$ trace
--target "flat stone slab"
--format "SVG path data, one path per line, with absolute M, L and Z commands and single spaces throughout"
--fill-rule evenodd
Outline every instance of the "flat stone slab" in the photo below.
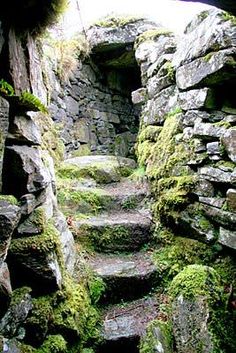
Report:
M 129 339 L 140 338 L 145 332 L 147 326 L 149 322 L 157 318 L 158 312 L 158 306 L 157 299 L 153 297 L 142 299 L 120 306 L 111 306 L 103 315 L 102 336 L 106 342 L 113 341 L 117 341 L 125 339 Z
M 98 217 L 93 217 L 86 219 L 82 219 L 76 222 L 75 223 L 75 234 L 76 241 L 80 241 L 86 242 L 93 246 L 95 250 L 103 252 L 124 251 L 138 251 L 143 245 L 149 241 L 150 237 L 150 232 L 152 223 L 150 214 L 145 210 L 136 211 L 116 212 L 112 214 L 107 213 L 99 215 Z
M 123 299 L 128 300 L 135 299 L 144 295 L 151 291 L 152 287 L 157 283 L 158 277 L 157 269 L 151 259 L 151 253 L 144 252 L 127 255 L 96 254 L 90 258 L 88 262 L 95 273 L 103 279 L 106 285 L 106 290 L 102 299 L 102 301 L 117 302 Z
M 75 166 L 78 170 L 78 176 L 87 178 L 89 177 L 95 179 L 99 183 L 107 183 L 116 182 L 120 181 L 122 176 L 126 176 L 129 175 L 129 170 L 136 168 L 136 162 L 132 159 L 116 156 L 97 155 L 93 156 L 86 156 L 71 158 L 64 161 L 65 165 L 70 165 Z

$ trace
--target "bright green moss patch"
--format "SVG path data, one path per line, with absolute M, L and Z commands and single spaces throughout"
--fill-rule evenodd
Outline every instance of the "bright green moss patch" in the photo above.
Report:
M 18 206 L 19 204 L 18 200 L 12 195 L 0 195 L 0 202 L 3 201 L 7 202 L 13 205 Z
M 187 299 L 191 299 L 195 298 L 199 296 L 203 296 L 207 298 L 210 302 L 214 302 L 218 301 L 222 297 L 223 291 L 221 279 L 218 273 L 212 268 L 207 266 L 193 264 L 186 267 L 178 274 L 174 278 L 169 288 L 169 292 L 171 296 L 175 298 L 181 295 Z
M 158 126 L 150 126 L 150 125 L 141 130 L 141 131 L 138 137 L 139 144 L 140 143 L 142 143 L 148 140 L 152 142 L 156 142 L 159 135 L 162 129 L 162 127 Z
M 21 301 L 25 300 L 26 295 L 29 295 L 31 292 L 32 291 L 30 287 L 22 287 L 15 289 L 12 293 L 11 302 L 11 306 L 13 306 L 18 305 Z
M 28 254 L 46 254 L 54 251 L 61 256 L 60 250 L 59 233 L 53 225 L 49 223 L 42 234 L 38 235 L 15 239 L 12 240 L 10 248 L 10 252 L 14 254 L 18 253 L 27 255 Z
M 151 142 L 148 140 L 145 141 L 141 143 L 138 143 L 136 150 L 137 152 L 138 157 L 138 161 L 139 165 L 143 166 L 148 165 L 149 157 L 151 157 L 153 149 L 154 143 L 155 142 Z
M 7 96 L 13 96 L 15 93 L 14 89 L 9 83 L 2 79 L 0 81 L 0 95 Z
M 198 241 L 188 238 L 176 237 L 169 235 L 163 238 L 163 234 L 160 234 L 161 241 L 165 243 L 165 245 L 153 253 L 153 260 L 157 268 L 160 273 L 163 283 L 161 285 L 166 287 L 171 280 L 181 271 L 188 265 L 197 264 L 209 264 L 214 260 L 215 254 L 213 250 L 209 246 Z M 157 235 L 156 241 L 159 240 Z
M 158 320 L 155 320 L 150 323 L 149 324 L 147 328 L 146 333 L 141 339 L 139 350 L 140 353 L 155 353 L 157 352 L 156 347 L 158 347 L 160 352 L 162 351 L 166 353 L 172 353 L 173 351 L 173 345 L 172 328 L 170 322 L 166 321 L 166 322 Z
M 164 36 L 173 36 L 173 34 L 170 30 L 163 28 L 157 28 L 159 29 L 155 29 L 149 30 L 139 35 L 135 42 L 135 48 L 136 48 L 142 43 L 148 41 L 154 41 L 159 38 L 159 37 L 163 35 Z
M 39 353 L 64 353 L 68 352 L 67 348 L 67 344 L 63 336 L 59 335 L 49 335 L 43 344 L 36 352 Z
M 223 21 L 229 21 L 233 24 L 232 25 L 236 26 L 236 16 L 233 15 L 228 12 L 224 12 L 221 14 L 220 15 Z

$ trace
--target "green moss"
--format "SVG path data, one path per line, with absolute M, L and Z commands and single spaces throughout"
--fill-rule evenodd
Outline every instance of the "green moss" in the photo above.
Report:
M 173 36 L 173 33 L 169 30 L 164 28 L 160 28 L 158 29 L 154 29 L 144 32 L 138 36 L 135 42 L 135 48 L 136 50 L 138 46 L 144 42 L 148 41 L 148 42 L 157 40 L 160 36 Z
M 135 23 L 143 19 L 142 17 L 128 16 L 129 15 L 123 16 L 112 14 L 102 18 L 93 24 L 93 26 L 102 27 L 106 28 L 110 27 L 114 28 L 119 27 L 123 27 L 129 24 Z
M 160 347 L 161 344 L 164 353 L 172 353 L 173 351 L 173 345 L 172 328 L 170 322 L 168 321 L 165 322 L 160 320 L 155 320 L 148 324 L 147 330 L 146 328 L 146 333 L 141 339 L 139 350 L 140 353 L 155 353 L 157 352 L 156 347 Z M 157 334 L 158 331 L 158 336 Z
M 14 307 L 15 306 L 19 304 L 21 302 L 25 300 L 25 296 L 30 294 L 32 290 L 31 289 L 30 287 L 21 287 L 16 289 L 12 292 L 11 301 L 10 305 Z
M 16 254 L 18 253 L 27 255 L 28 254 L 32 255 L 33 254 L 46 254 L 55 251 L 60 258 L 61 256 L 59 237 L 59 233 L 53 225 L 49 223 L 46 227 L 43 233 L 39 235 L 26 237 L 24 238 L 13 239 L 11 243 L 10 250 L 11 253 Z
M 59 335 L 49 335 L 43 344 L 39 349 L 37 349 L 36 353 L 64 353 L 68 352 L 67 348 L 67 344 L 65 340 L 62 336 L 58 334 Z
M 21 104 L 27 107 L 27 110 L 37 111 L 41 111 L 43 113 L 48 113 L 48 110 L 40 100 L 39 98 L 28 92 L 24 91 L 19 97 L 20 103 Z
M 59 166 L 64 158 L 64 151 L 65 147 L 60 137 L 60 132 L 59 132 L 57 127 L 49 115 L 41 114 L 43 113 L 38 113 L 35 119 L 41 131 L 42 141 L 41 148 L 44 150 L 48 151 L 51 157 L 53 158 L 55 166 Z
M 95 189 L 92 189 L 88 191 L 80 190 L 75 190 L 67 184 L 65 184 L 65 179 L 60 181 L 58 189 L 58 199 L 59 205 L 65 212 L 69 214 L 78 213 L 83 213 L 96 214 L 100 211 L 106 207 L 109 201 L 109 198 L 103 195 L 102 191 L 99 191 Z
M 223 294 L 223 290 L 220 276 L 213 268 L 206 266 L 193 264 L 186 267 L 178 274 L 174 278 L 169 288 L 170 295 L 174 298 L 178 297 L 179 295 L 183 295 L 184 298 L 189 299 L 197 298 L 199 296 L 203 296 L 207 298 L 209 302 L 215 302 L 220 300 Z
M 122 209 L 130 210 L 133 209 L 137 208 L 138 204 L 137 198 L 134 196 L 130 196 L 128 197 L 127 197 L 123 200 L 121 205 Z
M 192 239 L 179 237 L 175 237 L 167 230 L 163 230 L 155 237 L 157 237 L 156 241 L 163 243 L 163 247 L 157 250 L 153 254 L 153 260 L 159 272 L 162 279 L 161 285 L 165 287 L 169 285 L 167 284 L 181 271 L 188 265 L 197 264 L 203 264 L 207 265 L 211 263 L 214 259 L 215 255 L 214 251 L 209 246 L 198 241 Z
M 139 144 L 140 143 L 142 143 L 146 141 L 147 140 L 152 142 L 156 142 L 157 139 L 162 129 L 162 127 L 158 126 L 148 126 L 141 130 L 141 131 L 138 137 Z
M 60 333 L 69 338 L 73 332 L 72 338 L 75 335 L 80 338 L 80 346 L 84 344 L 88 341 L 99 341 L 99 336 L 97 327 L 99 316 L 95 308 L 91 305 L 91 301 L 89 296 L 83 284 L 76 284 L 68 277 L 64 285 L 64 289 L 56 294 L 54 298 L 54 319 L 52 325 L 56 331 Z
M 154 145 L 154 143 L 147 140 L 143 142 L 138 144 L 136 149 L 138 157 L 138 161 L 139 165 L 144 166 L 148 164 L 149 158 L 152 154 L 153 149 Z
M 95 230 L 93 226 L 90 226 L 81 224 L 75 235 L 75 239 L 88 246 L 96 250 L 101 251 L 116 250 L 117 248 L 124 247 L 129 244 L 134 242 L 131 240 L 132 236 L 132 230 L 122 226 L 118 225 L 108 226 L 99 228 L 98 226 Z
M 167 76 L 170 80 L 174 80 L 175 78 L 175 68 L 174 68 L 172 63 L 170 61 L 166 62 L 163 66 L 163 69 L 166 71 L 167 75 Z
M 236 27 L 236 17 L 228 12 L 222 12 L 224 13 L 220 14 L 220 18 L 221 17 L 223 21 L 230 21 L 234 27 L 235 25 Z
M 213 56 L 215 52 L 211 52 L 207 54 L 203 57 L 203 59 L 205 62 L 209 62 Z
M 5 201 L 13 205 L 18 206 L 19 204 L 18 200 L 12 195 L 0 195 L 0 201 Z
M 139 167 L 133 171 L 131 175 L 130 174 L 129 179 L 134 181 L 137 182 L 141 182 L 145 180 L 146 171 L 144 166 L 141 166 Z

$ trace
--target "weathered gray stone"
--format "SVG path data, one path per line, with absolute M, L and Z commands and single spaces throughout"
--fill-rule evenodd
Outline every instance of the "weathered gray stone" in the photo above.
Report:
M 216 126 L 209 123 L 202 123 L 200 119 L 197 119 L 194 125 L 194 137 L 199 138 L 200 138 L 207 141 L 211 140 L 218 139 L 225 133 L 225 128 L 223 127 Z
M 104 213 L 99 216 L 86 219 L 82 219 L 76 222 L 76 228 L 71 231 L 75 231 L 75 241 L 76 239 L 76 234 L 80 234 L 80 239 L 89 242 L 98 251 L 106 252 L 123 251 L 132 251 L 139 250 L 143 245 L 149 241 L 151 233 L 151 226 L 152 224 L 150 215 L 135 210 L 136 211 L 129 212 L 129 217 L 124 211 L 108 214 Z
M 0 311 L 0 317 L 2 317 L 5 313 L 10 303 L 10 299 L 12 292 L 11 282 L 10 277 L 10 273 L 8 268 L 7 263 L 3 262 L 3 264 L 1 261 L 0 266 L 0 298 L 1 302 Z
M 207 146 L 207 154 L 210 155 L 221 155 L 221 150 L 220 146 L 221 147 L 219 142 L 209 142 L 211 143 L 207 143 L 206 148 Z
M 141 252 L 130 255 L 99 254 L 91 256 L 88 262 L 95 273 L 102 278 L 106 285 L 106 289 L 103 295 L 103 300 L 117 302 L 123 299 L 129 300 L 137 298 L 149 293 L 152 287 L 157 283 L 158 275 L 158 271 L 156 267 L 153 263 L 148 253 Z
M 236 231 L 231 230 L 233 229 L 228 229 L 221 227 L 220 228 L 218 242 L 223 245 L 235 250 L 236 250 Z
M 205 204 L 221 209 L 224 204 L 225 200 L 225 198 L 220 198 L 208 197 L 204 197 L 200 196 L 199 198 L 199 202 Z
M 69 96 L 68 95 L 65 99 L 65 103 L 67 108 L 68 113 L 72 115 L 72 116 L 77 115 L 78 115 L 79 110 L 78 109 L 78 102 L 76 100 Z
M 213 93 L 210 88 L 203 88 L 201 89 L 196 89 L 185 92 L 180 92 L 178 97 L 178 101 L 180 108 L 184 110 L 184 111 L 196 109 L 209 108 L 214 108 L 215 106 L 214 100 L 212 96 Z
M 74 239 L 72 234 L 68 227 L 65 217 L 58 209 L 55 215 L 54 214 L 53 220 L 55 227 L 58 231 L 60 240 L 62 253 L 65 267 L 67 271 L 71 274 L 73 274 L 75 264 L 76 260 L 76 251 Z
M 204 86 L 222 83 L 226 80 L 234 79 L 235 75 L 234 65 L 233 67 L 235 52 L 235 48 L 231 49 L 228 49 L 217 52 L 208 53 L 205 57 L 199 58 L 193 61 L 178 68 L 176 72 L 176 80 L 178 88 L 182 90 L 193 88 L 197 86 Z
M 230 128 L 232 129 L 227 129 L 224 133 L 221 140 L 224 146 L 229 157 L 232 161 L 236 163 L 236 128 Z
M 200 177 L 212 182 L 221 183 L 231 183 L 231 174 L 230 172 L 226 172 L 218 168 L 212 167 L 203 167 L 199 169 L 199 173 Z
M 202 209 L 204 214 L 215 223 L 223 227 L 234 230 L 236 226 L 236 214 L 232 212 L 226 211 L 223 210 L 218 208 L 207 205 L 202 204 Z
M 3 159 L 5 142 L 8 131 L 9 123 L 9 104 L 4 98 L 0 97 L 0 142 L 0 193 L 2 189 L 2 171 Z
M 24 335 L 24 331 L 23 327 L 26 319 L 29 313 L 33 306 L 29 288 L 26 288 L 23 292 L 22 289 L 16 289 L 13 293 L 13 299 L 15 296 L 15 300 L 12 300 L 9 308 L 4 316 L 0 322 L 0 333 L 4 336 L 10 338 L 20 336 Z
M 228 189 L 226 195 L 227 207 L 230 211 L 235 212 L 236 212 L 236 189 Z
M 169 336 L 168 327 L 169 323 L 167 320 L 167 322 L 160 320 L 155 320 L 148 325 L 146 332 L 141 338 L 140 345 L 140 349 L 142 352 L 142 347 L 148 347 L 152 353 L 172 353 L 173 351 L 172 343 L 169 340 Z
M 8 146 L 5 151 L 4 169 L 3 182 L 3 188 L 4 192 L 20 197 L 25 194 L 39 192 L 47 187 L 51 180 L 50 174 L 48 170 L 44 165 L 41 156 L 40 150 L 36 149 L 32 147 L 22 146 Z
M 12 204 L 6 200 L 6 201 L 1 200 L 0 203 L 0 263 L 2 263 L 6 258 L 9 246 L 11 241 L 11 237 L 13 232 L 17 226 L 20 219 L 20 208 L 17 206 Z
M 145 103 L 146 102 L 147 90 L 144 88 L 141 88 L 137 89 L 138 90 L 132 92 L 132 101 L 134 105 L 141 105 Z
M 46 222 L 46 218 L 45 214 L 44 209 L 43 207 L 39 207 L 35 209 L 34 209 L 32 213 L 22 222 L 20 224 L 17 228 L 17 232 L 19 236 L 28 236 L 40 234 L 44 231 Z
M 132 302 L 127 304 L 122 308 L 118 306 L 114 306 L 110 308 L 104 313 L 103 317 L 102 336 L 106 342 L 105 343 L 113 342 L 122 339 L 129 339 L 134 338 L 139 339 L 145 332 L 147 326 L 149 322 L 155 319 L 157 314 L 156 302 L 156 298 L 147 298 Z
M 153 97 L 164 89 L 174 84 L 174 77 L 171 75 L 167 73 L 164 75 L 160 75 L 158 71 L 158 74 L 149 79 L 147 85 L 147 90 L 149 99 L 155 98 Z
M 207 304 L 206 299 L 203 297 L 192 300 L 185 299 L 181 294 L 174 302 L 173 307 L 173 327 L 174 335 L 177 347 L 179 353 L 198 353 L 199 351 L 198 345 L 201 345 L 201 353 L 211 353 L 213 350 L 213 346 L 212 337 L 208 326 L 209 312 L 209 308 Z
M 138 35 L 150 29 L 155 29 L 158 27 L 154 22 L 146 20 L 134 18 L 134 19 L 127 23 L 123 25 L 116 24 L 116 22 L 112 23 L 112 19 L 109 25 L 109 20 L 104 19 L 104 24 L 92 26 L 88 31 L 88 39 L 93 50 L 98 51 L 104 52 L 110 48 L 114 48 L 122 46 L 127 46 L 127 44 L 133 43 Z
M 16 116 L 13 118 L 13 122 L 10 124 L 9 128 L 9 132 L 7 136 L 7 138 L 14 141 L 14 143 L 23 143 L 27 145 L 40 145 L 41 143 L 41 136 L 40 129 L 29 115 L 24 115 L 20 116 Z
M 56 244 L 54 239 L 53 241 L 53 236 L 59 236 L 55 228 L 55 234 L 47 234 L 37 235 L 25 238 L 20 238 L 12 240 L 9 252 L 9 261 L 11 264 L 11 268 L 15 275 L 23 272 L 26 276 L 17 278 L 17 280 L 21 285 L 23 284 L 31 287 L 32 289 L 42 293 L 48 293 L 61 288 L 62 278 L 61 272 L 56 251 Z M 51 233 L 54 230 L 50 230 Z
M 209 11 L 209 16 L 205 16 L 205 19 L 197 26 L 193 28 L 193 30 L 188 33 L 179 41 L 177 46 L 177 50 L 174 56 L 173 62 L 176 67 L 180 66 L 184 63 L 188 63 L 197 58 L 205 56 L 208 53 L 217 50 L 225 49 L 231 47 L 235 47 L 236 41 L 233 22 L 224 20 L 224 16 L 222 11 L 213 9 L 214 10 Z
M 89 125 L 89 121 L 87 119 L 81 118 L 75 122 L 73 126 L 74 136 L 75 139 L 82 143 L 88 143 L 90 139 Z
M 167 115 L 168 114 L 172 112 L 177 108 L 178 108 L 178 92 L 175 86 L 173 85 L 163 90 L 159 93 L 156 95 L 154 99 L 148 101 L 147 107 L 148 113 L 144 118 L 144 123 L 148 125 L 156 125 L 163 124 L 164 121 Z

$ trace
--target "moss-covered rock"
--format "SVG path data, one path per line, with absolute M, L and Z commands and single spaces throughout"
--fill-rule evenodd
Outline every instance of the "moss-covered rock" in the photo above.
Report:
M 171 325 L 168 321 L 166 322 L 158 320 L 154 320 L 149 324 L 147 328 L 146 333 L 141 339 L 139 351 L 141 353 L 172 353 L 173 351 L 173 346 L 172 329 Z
M 224 288 L 220 276 L 213 268 L 200 265 L 189 265 L 174 278 L 169 288 L 169 292 L 173 299 L 173 329 L 178 352 L 185 353 L 185 352 L 204 353 L 232 352 L 235 350 L 234 329 L 234 320 L 231 313 L 227 309 L 228 296 L 224 292 Z M 228 328 L 227 333 L 225 329 L 226 324 Z

